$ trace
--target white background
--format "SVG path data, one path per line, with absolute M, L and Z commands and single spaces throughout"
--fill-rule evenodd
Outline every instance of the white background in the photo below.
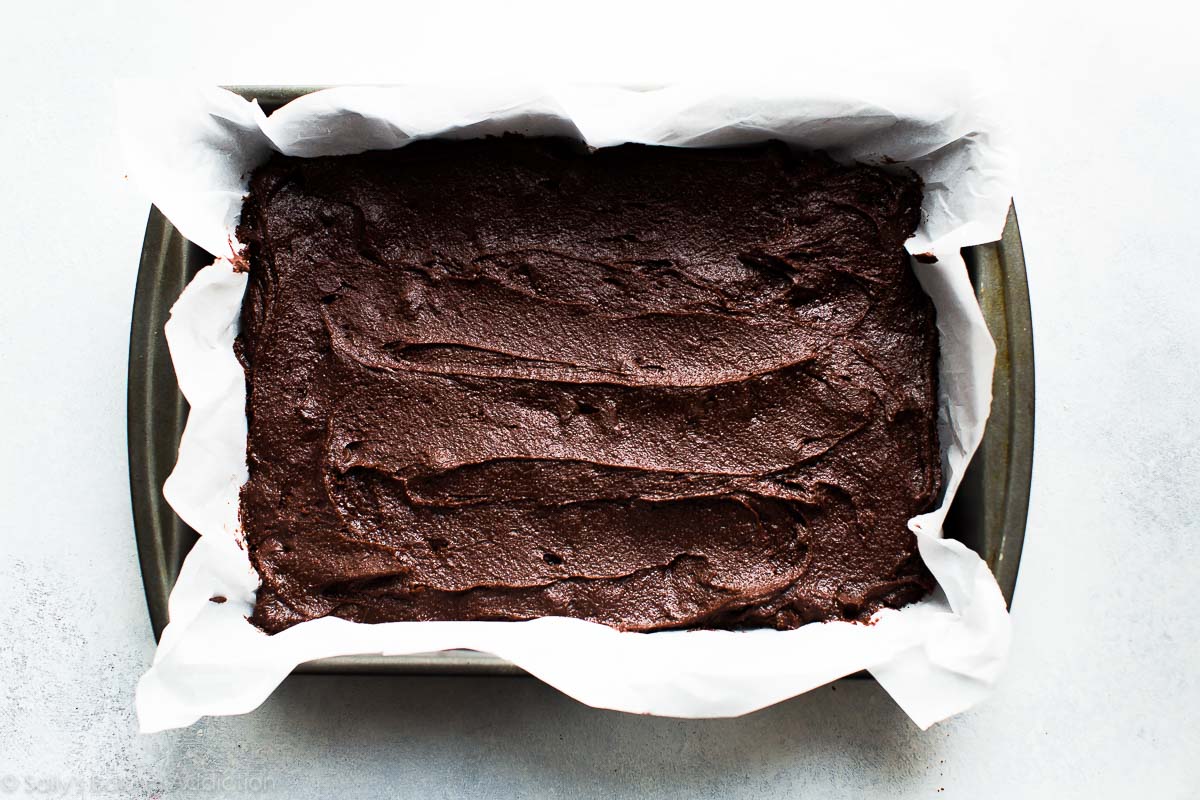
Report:
M 1185 5 L 1147 2 L 1121 7 L 1040 3 L 903 5 L 904 15 L 863 4 L 650 3 L 517 5 L 308 3 L 6 2 L 0 6 L 0 236 L 0 598 L 0 796 L 238 797 L 509 796 L 849 797 L 1200 798 L 1200 626 L 1192 600 L 1200 580 L 1200 301 L 1200 56 Z M 529 679 L 291 678 L 257 713 L 148 737 L 136 736 L 131 693 L 153 650 L 134 547 L 125 456 L 125 374 L 132 293 L 147 204 L 124 180 L 114 141 L 113 79 L 175 76 L 213 83 L 596 80 L 647 82 L 738 74 L 792 75 L 809 85 L 848 63 L 888 70 L 964 66 L 1007 85 L 1011 134 L 1022 160 L 1017 200 L 1030 276 L 1037 364 L 1037 434 L 1032 505 L 1015 603 L 1013 660 L 997 694 L 983 706 L 921 734 L 871 682 L 843 682 L 739 720 L 681 722 L 592 711 Z

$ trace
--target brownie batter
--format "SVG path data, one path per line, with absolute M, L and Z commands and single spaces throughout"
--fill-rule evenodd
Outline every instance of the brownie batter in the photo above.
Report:
M 572 141 L 507 137 L 462 142 L 422 141 L 396 151 L 311 159 L 276 157 L 254 173 L 239 229 L 251 270 L 237 346 L 247 375 L 249 477 L 240 497 L 248 553 L 262 580 L 252 621 L 270 633 L 326 614 L 368 623 L 398 620 L 519 620 L 556 614 L 638 631 L 694 626 L 792 628 L 814 620 L 857 619 L 919 599 L 933 587 L 905 520 L 928 509 L 939 491 L 934 311 L 912 274 L 903 245 L 918 223 L 922 189 L 917 177 L 790 153 L 781 145 L 709 151 L 629 145 L 590 152 Z

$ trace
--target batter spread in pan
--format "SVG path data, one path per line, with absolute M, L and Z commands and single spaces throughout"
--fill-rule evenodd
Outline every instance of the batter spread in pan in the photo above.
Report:
M 917 177 L 790 152 L 780 144 L 714 151 L 629 145 L 592 151 L 572 141 L 508 136 L 472 141 L 422 141 L 391 152 L 307 159 L 277 156 L 254 173 L 239 229 L 250 271 L 237 347 L 247 378 L 249 480 L 241 491 L 241 515 L 250 557 L 262 580 L 252 621 L 270 633 L 327 614 L 362 622 L 405 620 L 518 620 L 550 615 L 577 617 L 637 631 L 687 627 L 794 627 L 815 620 L 857 619 L 916 600 L 933 587 L 905 521 L 930 507 L 940 487 L 936 391 L 937 340 L 933 307 L 915 280 L 902 245 L 918 225 L 922 185 Z

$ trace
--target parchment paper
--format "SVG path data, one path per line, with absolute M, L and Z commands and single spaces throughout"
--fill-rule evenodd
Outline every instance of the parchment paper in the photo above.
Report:
M 910 89 L 804 92 L 765 87 L 726 91 L 710 87 L 474 89 L 439 87 L 340 88 L 307 95 L 267 117 L 257 105 L 225 91 L 139 84 L 118 86 L 127 172 L 184 235 L 218 257 L 192 281 L 173 308 L 166 333 L 181 389 L 192 407 L 176 465 L 163 492 L 180 517 L 201 534 L 169 599 L 170 619 L 151 668 L 137 685 L 137 711 L 143 733 L 190 725 L 202 715 L 240 714 L 256 708 L 298 663 L 354 653 L 407 654 L 466 647 L 499 655 L 586 704 L 630 712 L 682 717 L 731 717 L 761 708 L 866 668 L 922 729 L 977 703 L 989 693 L 1006 660 L 1010 635 L 1008 615 L 995 580 L 977 554 L 941 535 L 941 524 L 988 416 L 994 348 L 970 285 L 958 248 L 1000 238 L 1010 197 L 1007 156 L 970 93 Z M 913 265 L 936 306 L 941 342 L 939 422 L 946 487 L 943 506 L 910 521 L 924 559 L 940 584 L 932 596 L 905 609 L 878 612 L 872 625 L 832 622 L 786 631 L 692 631 L 637 634 L 573 619 L 545 618 L 527 622 L 418 622 L 363 625 L 326 617 L 268 637 L 248 623 L 258 580 L 239 541 L 238 490 L 245 479 L 245 378 L 232 350 L 246 276 L 233 271 L 234 231 L 249 172 L 274 150 L 303 157 L 398 147 L 431 136 L 466 138 L 504 132 L 572 135 L 598 147 L 629 141 L 684 146 L 728 145 L 776 138 L 844 160 L 903 163 L 921 173 L 926 185 L 922 226 L 908 246 L 911 253 L 933 252 L 938 263 Z

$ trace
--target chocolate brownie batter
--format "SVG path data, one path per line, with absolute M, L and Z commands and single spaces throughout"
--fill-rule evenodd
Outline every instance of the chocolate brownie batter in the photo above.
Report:
M 933 586 L 905 520 L 929 508 L 941 484 L 935 422 L 937 341 L 932 305 L 913 277 L 902 245 L 918 225 L 921 190 L 918 178 L 791 153 L 779 144 L 719 151 L 626 145 L 592 152 L 570 141 L 508 137 L 464 142 L 424 141 L 393 152 L 310 159 L 276 157 L 254 173 L 239 232 L 251 270 L 238 347 L 247 375 L 249 480 L 241 491 L 241 515 L 250 557 L 262 580 L 252 621 L 270 633 L 327 614 L 367 623 L 397 620 L 517 620 L 561 614 L 637 631 L 685 627 L 794 627 L 815 620 L 856 619 L 918 599 Z

